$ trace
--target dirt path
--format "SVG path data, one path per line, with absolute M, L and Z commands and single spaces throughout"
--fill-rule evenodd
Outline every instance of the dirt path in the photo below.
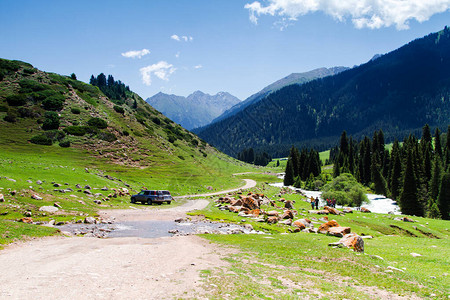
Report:
M 87 298 L 104 299 L 129 299 L 133 298 L 156 299 L 172 299 L 178 297 L 194 298 L 202 293 L 200 277 L 201 270 L 224 266 L 225 262 L 220 259 L 224 249 L 219 248 L 196 236 L 184 236 L 152 239 L 134 238 L 116 238 L 108 239 L 86 238 L 49 238 L 11 245 L 0 253 L 0 265 L 3 269 L 0 273 L 0 299 L 83 299 Z M 171 220 L 184 216 L 187 211 L 204 208 L 208 204 L 208 200 L 189 200 L 183 205 L 167 209 L 110 210 L 100 213 L 105 217 L 115 217 L 117 221 L 134 220 Z M 247 180 L 243 189 L 250 188 L 257 184 L 252 180 Z M 217 193 L 202 195 L 209 196 Z M 234 191 L 230 190 L 219 193 Z

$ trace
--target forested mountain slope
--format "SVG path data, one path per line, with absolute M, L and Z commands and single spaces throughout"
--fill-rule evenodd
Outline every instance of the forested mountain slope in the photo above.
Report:
M 216 123 L 199 132 L 199 136 L 226 153 L 234 155 L 242 149 L 252 147 L 266 150 L 273 156 L 285 156 L 291 145 L 304 146 L 314 146 L 319 149 L 336 143 L 340 134 L 344 130 L 357 138 L 364 134 L 370 135 L 376 129 L 383 129 L 387 140 L 395 136 L 403 137 L 404 134 L 420 128 L 427 123 L 431 126 L 446 127 L 450 120 L 450 31 L 447 27 L 443 30 L 413 41 L 398 49 L 357 67 L 338 74 L 309 82 L 300 86 L 294 85 L 285 87 L 231 117 Z

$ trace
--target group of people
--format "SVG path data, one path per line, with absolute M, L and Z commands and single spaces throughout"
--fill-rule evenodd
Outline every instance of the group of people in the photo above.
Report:
M 319 202 L 319 198 L 318 197 L 314 198 L 315 197 L 311 196 L 310 199 L 311 208 L 314 209 L 318 209 Z M 336 199 L 334 198 L 332 199 L 326 199 L 327 206 L 335 208 L 336 206 Z

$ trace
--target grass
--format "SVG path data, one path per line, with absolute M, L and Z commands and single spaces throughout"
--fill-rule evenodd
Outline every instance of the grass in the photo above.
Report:
M 393 297 L 399 295 L 410 297 L 414 295 L 422 298 L 431 297 L 445 299 L 449 296 L 450 276 L 450 264 L 449 221 L 412 217 L 417 222 L 411 223 L 393 220 L 397 216 L 371 213 L 367 214 L 357 212 L 340 216 L 329 215 L 329 219 L 334 219 L 342 226 L 348 226 L 355 232 L 361 235 L 372 235 L 374 239 L 365 239 L 365 254 L 359 254 L 347 249 L 329 247 L 327 243 L 339 241 L 339 238 L 318 234 L 301 233 L 287 234 L 289 226 L 283 225 L 270 225 L 239 217 L 234 213 L 218 210 L 213 202 L 205 210 L 195 212 L 212 220 L 228 222 L 252 224 L 255 229 L 264 231 L 270 235 L 203 235 L 206 239 L 219 244 L 221 248 L 231 247 L 238 250 L 238 254 L 225 255 L 230 267 L 203 273 L 204 283 L 210 299 L 227 299 L 238 298 L 242 299 L 259 298 L 293 299 L 314 297 L 326 299 L 366 299 L 376 295 L 381 298 Z M 293 193 L 280 195 L 285 199 L 295 200 L 295 208 L 301 215 L 297 218 L 308 218 L 314 221 L 319 216 L 308 213 L 309 205 L 300 194 Z M 263 192 L 275 201 L 279 197 L 280 189 L 260 183 L 254 192 Z M 418 257 L 413 257 L 411 253 L 422 254 Z M 323 222 L 316 221 L 315 228 Z M 265 210 L 274 210 L 269 205 Z M 389 267 L 393 267 L 404 271 L 398 271 Z

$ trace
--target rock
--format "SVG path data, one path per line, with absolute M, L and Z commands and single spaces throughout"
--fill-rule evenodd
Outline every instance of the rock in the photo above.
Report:
M 292 222 L 292 219 L 288 218 L 288 219 L 280 221 L 279 224 L 281 224 L 291 226 Z
M 42 185 L 43 182 L 41 180 L 38 180 L 37 179 L 36 184 L 41 185 Z
M 96 204 L 101 204 L 101 200 L 94 200 L 92 201 Z
M 344 247 L 350 248 L 357 252 L 364 252 L 364 241 L 360 236 L 355 233 L 351 233 L 347 234 L 343 237 L 337 242 L 328 244 L 329 246 L 333 246 Z
M 242 206 L 246 207 L 251 210 L 257 209 L 259 208 L 259 204 L 258 201 L 253 198 L 254 197 L 248 196 L 250 197 L 243 197 L 242 200 L 243 204 Z
M 269 211 L 265 214 L 270 217 L 276 216 L 276 218 L 279 214 L 279 212 L 277 211 Z
M 403 217 L 402 220 L 402 221 L 407 222 L 416 222 L 412 219 L 407 217 Z
M 240 199 L 235 200 L 231 201 L 231 205 L 234 206 L 242 206 L 243 204 L 242 200 Z
M 79 184 L 75 184 L 77 185 L 75 186 L 77 189 L 81 189 L 83 187 Z
M 66 224 L 66 222 L 62 221 L 58 222 L 54 225 L 58 226 L 61 226 Z
M 325 216 L 321 218 L 317 221 L 324 222 L 328 222 L 329 220 L 327 216 Z
M 54 213 L 58 211 L 59 209 L 57 207 L 51 206 L 43 206 L 39 208 L 39 211 L 42 211 L 50 213 Z
M 291 225 L 296 227 L 300 229 L 298 230 L 302 230 L 306 228 L 305 224 L 304 224 L 298 220 L 294 221 Z
M 24 214 L 25 217 L 31 217 L 32 216 L 32 212 L 30 211 L 26 211 Z
M 80 200 L 78 200 L 79 203 L 83 205 L 87 205 L 86 204 L 84 201 Z
M 90 185 L 87 185 L 83 188 L 85 189 L 89 189 L 87 190 L 91 189 Z
M 331 220 L 319 226 L 318 231 L 325 234 L 327 233 L 329 228 L 333 227 L 337 227 L 341 226 L 334 220 Z
M 245 223 L 244 228 L 251 231 L 254 230 L 253 226 L 250 224 L 246 224 Z
M 100 193 L 97 193 L 93 195 L 96 197 L 100 197 L 104 196 Z
M 278 217 L 276 216 L 272 216 L 267 219 L 267 223 L 272 224 L 274 224 L 278 222 Z
M 305 228 L 306 227 L 313 227 L 313 225 L 309 219 L 299 219 L 293 222 L 294 227 L 295 226 L 299 226 L 299 224 L 303 224 Z
M 258 217 L 259 216 L 261 212 L 260 209 L 254 209 L 256 210 L 252 210 L 247 213 L 251 215 L 254 217 Z
M 168 233 L 175 234 L 179 233 L 179 230 L 175 229 L 170 229 L 172 230 L 168 230 Z
M 308 213 L 311 214 L 322 214 L 326 215 L 330 213 L 326 210 L 308 210 Z
M 31 184 L 33 182 L 30 180 L 26 180 L 26 182 Z
M 30 217 L 25 217 L 21 219 L 20 218 L 19 222 L 28 223 L 28 224 L 33 223 L 33 219 Z
M 103 191 L 107 191 L 110 190 L 106 187 L 102 187 L 101 190 Z
M 43 198 L 36 194 L 34 194 L 30 197 L 33 199 L 38 200 L 42 200 Z
M 306 228 L 300 231 L 303 231 L 301 232 L 310 233 L 317 233 L 315 232 L 317 231 L 312 228 Z
M 361 212 L 366 213 L 370 213 L 372 212 L 368 209 L 367 208 L 361 207 Z
M 397 267 L 388 266 L 387 269 L 392 270 L 393 270 L 404 273 L 404 270 L 396 268 Z
M 293 219 L 294 217 L 294 215 L 292 211 L 291 210 L 287 210 L 282 214 L 281 219 Z
M 56 183 L 52 185 L 55 187 L 60 187 L 63 185 Z
M 59 203 L 55 202 L 54 205 L 54 207 L 61 209 L 62 209 L 61 205 Z
M 419 257 L 423 255 L 416 253 L 415 253 L 410 253 L 410 255 L 414 257 Z
M 331 207 L 325 206 L 324 209 L 325 210 L 329 212 L 331 214 L 335 215 L 339 215 L 342 213 L 336 209 Z
M 4 195 L 2 194 L 0 194 L 0 202 L 5 202 Z
M 84 223 L 89 224 L 95 224 L 96 222 L 95 218 L 93 217 L 87 217 L 84 219 Z
M 227 206 L 229 211 L 234 213 L 238 213 L 240 211 L 241 207 L 239 206 L 234 206 L 228 205 L 230 206 Z
M 328 230 L 328 234 L 334 236 L 338 237 L 342 237 L 345 235 L 350 233 L 351 232 L 351 228 L 349 227 L 330 227 Z
M 12 182 L 16 182 L 16 180 L 14 179 L 8 178 L 6 179 Z
M 178 218 L 174 220 L 174 222 L 179 223 L 183 222 L 185 220 L 182 218 Z
M 343 211 L 343 213 L 353 213 L 353 210 L 350 208 L 344 208 Z
M 56 221 L 54 220 L 50 220 L 48 223 L 48 225 L 52 225 L 51 226 L 55 225 Z
M 89 190 L 87 189 L 82 192 L 88 195 L 92 195 L 92 192 Z

